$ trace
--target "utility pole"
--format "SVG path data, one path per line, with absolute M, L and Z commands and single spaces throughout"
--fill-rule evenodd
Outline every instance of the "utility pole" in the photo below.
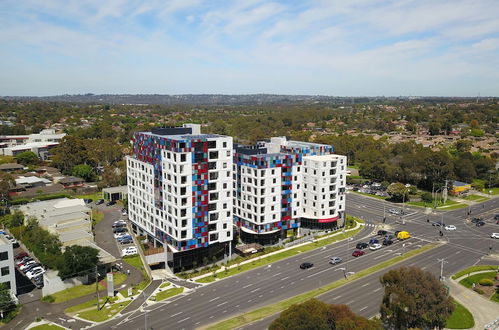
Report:
M 100 309 L 100 304 L 99 300 L 100 300 L 99 296 L 99 292 L 98 283 L 99 283 L 98 276 L 98 267 L 96 264 L 95 269 L 96 287 L 97 303 L 97 311 L 101 310 Z
M 440 276 L 440 281 L 443 281 L 444 277 L 443 279 L 443 267 L 444 263 L 449 263 L 447 262 L 446 262 L 444 258 L 440 259 L 436 259 L 441 263 Z

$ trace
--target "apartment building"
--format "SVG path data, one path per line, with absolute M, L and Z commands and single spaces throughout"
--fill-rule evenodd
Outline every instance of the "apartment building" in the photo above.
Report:
M 129 218 L 133 227 L 140 235 L 144 235 L 157 246 L 163 245 L 167 252 L 169 265 L 175 271 L 190 268 L 194 263 L 200 265 L 207 260 L 212 261 L 213 257 L 218 259 L 230 253 L 233 236 L 232 223 L 232 153 L 233 143 L 231 137 L 211 134 L 201 134 L 199 125 L 187 124 L 182 127 L 154 128 L 149 132 L 139 132 L 134 135 L 134 155 L 127 158 Z
M 2 235 L 0 235 L 0 283 L 4 284 L 11 290 L 11 294 L 14 298 L 17 293 L 16 290 L 16 284 L 14 264 L 14 259 L 13 248 L 12 243 L 8 240 Z
M 284 237 L 296 234 L 300 226 L 316 229 L 333 229 L 344 225 L 346 173 L 346 157 L 334 154 L 333 146 L 288 140 L 284 137 L 274 137 L 268 141 L 260 142 L 253 146 L 236 145 L 234 152 L 233 178 L 234 200 L 234 223 L 240 231 L 241 238 L 247 242 L 257 242 L 263 244 L 274 244 Z
M 67 133 L 56 133 L 54 129 L 46 129 L 37 134 L 21 135 L 10 135 L 0 136 L 0 152 L 2 155 L 15 156 L 20 153 L 27 151 L 31 151 L 38 155 L 42 160 L 46 160 L 49 156 L 48 151 L 53 147 L 57 146 L 66 134 Z

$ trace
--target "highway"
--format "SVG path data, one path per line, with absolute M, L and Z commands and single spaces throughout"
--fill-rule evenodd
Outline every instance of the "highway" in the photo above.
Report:
M 308 291 L 343 278 L 343 266 L 350 272 L 357 272 L 429 242 L 439 242 L 439 247 L 412 258 L 401 264 L 418 266 L 440 276 L 440 264 L 438 259 L 445 258 L 444 277 L 468 266 L 479 263 L 499 264 L 497 259 L 484 261 L 490 248 L 497 253 L 498 243 L 489 238 L 493 228 L 497 230 L 499 226 L 488 223 L 483 227 L 478 228 L 473 225 L 466 224 L 468 209 L 451 211 L 441 214 L 424 214 L 421 209 L 406 208 L 407 216 L 388 216 L 385 226 L 391 230 L 408 230 L 413 237 L 403 243 L 399 242 L 376 251 L 366 251 L 366 255 L 356 258 L 350 256 L 357 242 L 367 241 L 378 228 L 367 226 L 351 241 L 338 242 L 323 248 L 303 253 L 296 256 L 194 289 L 183 295 L 166 302 L 155 304 L 147 308 L 147 321 L 142 310 L 97 326 L 102 329 L 115 328 L 144 329 L 146 320 L 148 328 L 159 329 L 192 329 L 216 322 Z M 378 278 L 387 270 L 381 271 L 331 291 L 318 298 L 327 302 L 348 304 L 356 313 L 369 317 L 378 314 L 382 293 Z M 393 204 L 379 200 L 349 193 L 347 197 L 347 213 L 365 219 L 368 224 L 381 224 L 384 209 L 394 208 Z M 494 199 L 472 209 L 472 217 L 482 213 L 485 219 L 490 218 L 497 212 L 499 199 Z M 440 238 L 438 227 L 432 227 L 431 221 L 442 221 L 446 224 L 454 224 L 458 228 L 454 232 L 446 231 L 444 236 Z M 248 329 L 263 329 L 271 322 L 270 318 L 243 328 Z M 343 263 L 332 266 L 327 262 L 333 256 L 343 257 Z M 299 265 L 305 261 L 314 263 L 314 267 L 306 270 L 299 269 Z

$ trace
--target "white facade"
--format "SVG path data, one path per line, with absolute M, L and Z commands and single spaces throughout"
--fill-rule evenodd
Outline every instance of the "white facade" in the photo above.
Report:
M 0 150 L 3 155 L 14 156 L 25 151 L 31 151 L 35 153 L 43 159 L 47 159 L 48 155 L 47 154 L 48 149 L 57 145 L 64 137 L 67 133 L 55 133 L 55 129 L 46 129 L 37 134 L 5 136 L 0 136 Z
M 3 235 L 0 235 L 0 283 L 6 284 L 10 289 L 13 296 L 17 295 L 16 294 L 16 285 L 14 263 L 14 259 L 12 243 L 6 239 Z
M 232 138 L 225 136 L 200 134 L 199 125 L 185 125 L 184 128 L 191 128 L 193 133 L 172 135 L 176 131 L 172 128 L 168 135 L 157 134 L 146 132 L 138 133 L 139 141 L 135 148 L 143 148 L 140 140 L 156 141 L 154 147 L 149 147 L 148 152 L 157 156 L 151 163 L 137 159 L 140 157 L 127 157 L 129 219 L 142 230 L 159 241 L 164 241 L 174 253 L 208 246 L 215 243 L 224 243 L 232 240 Z M 207 144 L 207 150 L 195 150 L 196 143 Z M 171 143 L 172 147 L 162 147 L 160 143 Z M 206 210 L 206 214 L 200 216 L 202 207 Z M 161 167 L 155 169 L 155 165 Z

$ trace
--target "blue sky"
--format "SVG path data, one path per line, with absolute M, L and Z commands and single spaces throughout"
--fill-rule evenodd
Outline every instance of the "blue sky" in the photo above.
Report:
M 150 93 L 171 94 L 204 93 L 243 94 L 257 93 L 394 96 L 402 95 L 499 96 L 499 0 L 360 0 L 272 1 L 250 0 L 241 1 L 193 0 L 87 0 L 0 0 L 0 95 L 43 95 L 93 93 Z

